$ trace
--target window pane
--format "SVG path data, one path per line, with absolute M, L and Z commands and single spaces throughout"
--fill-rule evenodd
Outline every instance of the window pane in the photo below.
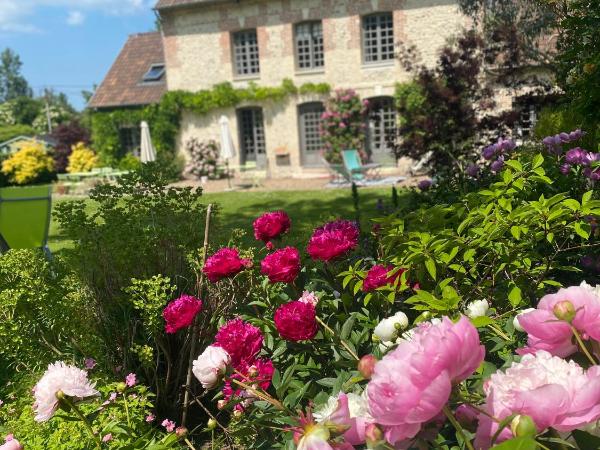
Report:
M 143 81 L 146 82 L 151 82 L 160 81 L 163 76 L 165 72 L 165 66 L 163 65 L 158 65 L 158 64 L 150 67 L 150 68 L 143 77 Z
M 394 42 L 393 19 L 392 13 L 383 13 L 363 17 L 363 53 L 365 62 L 374 62 L 390 60 L 394 58 Z
M 386 137 L 396 134 L 397 124 L 397 114 L 391 97 L 375 98 L 370 101 L 369 122 L 370 142 L 371 152 L 377 152 L 387 149 Z
M 324 57 L 322 25 L 321 22 L 304 22 L 296 25 L 295 30 L 296 52 L 297 65 L 299 69 L 307 69 L 321 67 L 324 65 Z
M 234 33 L 234 62 L 236 74 L 241 75 L 256 74 L 260 72 L 258 43 L 257 39 L 256 30 L 249 30 L 251 31 L 246 31 Z
M 319 152 L 323 146 L 320 130 L 321 122 L 321 117 L 324 111 L 323 105 L 319 103 L 313 103 L 315 104 L 301 105 L 299 109 L 300 117 L 300 131 L 301 145 L 303 152 L 310 153 Z
M 255 160 L 257 154 L 265 154 L 265 137 L 262 110 L 259 108 L 246 108 L 239 110 L 240 132 L 240 142 L 242 151 L 246 160 Z

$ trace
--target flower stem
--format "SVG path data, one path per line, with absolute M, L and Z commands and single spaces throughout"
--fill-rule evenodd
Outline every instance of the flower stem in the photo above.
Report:
M 350 347 L 343 339 L 340 339 L 340 342 L 343 347 L 350 353 L 352 357 L 359 361 L 360 359 L 356 354 Z M 316 320 L 331 334 L 335 337 L 335 332 L 325 323 L 317 316 L 316 315 Z
M 129 411 L 127 398 L 126 393 L 123 393 L 124 402 L 127 420 L 128 427 L 132 428 L 131 427 L 131 424 Z
M 475 450 L 471 443 L 466 437 L 463 429 L 456 419 L 447 405 L 443 406 L 443 412 L 454 427 L 464 442 L 466 446 L 469 450 Z
M 93 430 L 90 424 L 87 419 L 75 404 L 76 403 L 72 402 L 68 396 L 64 396 L 60 401 L 63 402 L 73 410 L 77 416 L 84 424 L 86 428 L 92 437 L 98 449 L 102 448 L 100 439 L 97 435 Z
M 581 337 L 576 329 L 576 328 L 571 325 L 571 328 L 580 348 L 586 356 L 593 366 L 598 364 L 592 356 L 586 346 Z

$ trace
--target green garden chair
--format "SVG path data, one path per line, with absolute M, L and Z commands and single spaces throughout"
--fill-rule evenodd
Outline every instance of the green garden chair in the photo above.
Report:
M 51 213 L 51 186 L 17 187 L 0 188 L 0 253 L 5 251 L 9 248 L 21 249 L 30 248 L 41 248 L 48 252 L 47 244 Z
M 342 150 L 342 157 L 346 171 L 350 174 L 352 181 L 365 181 L 380 177 L 378 170 L 382 165 L 376 163 L 366 164 L 362 164 L 358 151 L 354 149 Z

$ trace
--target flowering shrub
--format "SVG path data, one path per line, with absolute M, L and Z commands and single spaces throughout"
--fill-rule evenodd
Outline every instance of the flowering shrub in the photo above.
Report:
M 84 172 L 89 172 L 94 168 L 98 167 L 99 163 L 98 159 L 94 152 L 83 143 L 81 142 L 71 147 L 72 151 L 68 158 L 69 163 L 66 169 L 67 173 Z
M 321 133 L 324 144 L 324 157 L 329 163 L 342 164 L 341 150 L 354 149 L 359 152 L 363 161 L 367 160 L 364 137 L 366 126 L 365 122 L 368 109 L 368 101 L 362 101 L 353 89 L 340 89 L 335 91 L 335 95 L 328 100 L 321 118 Z
M 204 142 L 200 141 L 196 138 L 192 138 L 186 142 L 185 149 L 189 157 L 189 159 L 184 169 L 184 173 L 199 178 L 205 176 L 213 179 L 218 177 L 218 172 L 219 146 L 216 141 L 212 140 Z
M 47 152 L 43 145 L 38 143 L 27 143 L 22 146 L 21 149 L 3 161 L 1 169 L 2 173 L 7 176 L 10 183 L 20 185 L 24 185 L 39 182 L 46 182 L 50 180 L 53 174 L 54 168 L 54 163 L 52 158 Z

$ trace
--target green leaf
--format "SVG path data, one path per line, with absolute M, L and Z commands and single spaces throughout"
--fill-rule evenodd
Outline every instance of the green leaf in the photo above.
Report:
M 346 340 L 350 334 L 354 325 L 355 321 L 355 317 L 356 316 L 352 315 L 346 321 L 342 327 L 341 331 L 340 336 L 341 339 Z
M 537 442 L 533 438 L 529 437 L 519 437 L 517 438 L 511 439 L 504 442 L 499 445 L 492 447 L 492 450 L 536 450 L 539 448 Z
M 579 430 L 575 430 L 571 433 L 574 439 L 580 449 L 596 449 L 600 448 L 600 437 L 595 436 L 583 431 Z
M 580 209 L 581 207 L 580 203 L 577 200 L 573 199 L 567 199 L 563 201 L 564 206 L 574 211 L 576 211 Z
M 577 234 L 584 239 L 588 239 L 590 235 L 590 226 L 587 224 L 583 224 L 580 222 L 576 222 L 574 225 L 574 229 Z
M 437 278 L 436 265 L 434 260 L 430 258 L 429 258 L 425 260 L 425 266 L 429 274 L 435 282 Z
M 482 316 L 470 319 L 473 325 L 477 328 L 481 328 L 495 323 L 494 320 L 487 316 Z
M 582 197 L 582 205 L 586 204 L 590 201 L 592 197 L 593 191 L 589 191 L 585 193 L 584 193 Z
M 516 307 L 517 306 L 521 303 L 522 299 L 522 293 L 521 289 L 517 286 L 514 286 L 509 293 L 508 298 L 512 306 Z
M 542 166 L 543 162 L 544 162 L 544 158 L 542 154 L 538 154 L 533 158 L 532 163 L 532 169 L 535 169 L 541 166 Z
M 521 239 L 520 238 L 521 232 L 521 228 L 518 226 L 512 226 L 510 230 L 511 233 L 513 237 L 517 240 Z

